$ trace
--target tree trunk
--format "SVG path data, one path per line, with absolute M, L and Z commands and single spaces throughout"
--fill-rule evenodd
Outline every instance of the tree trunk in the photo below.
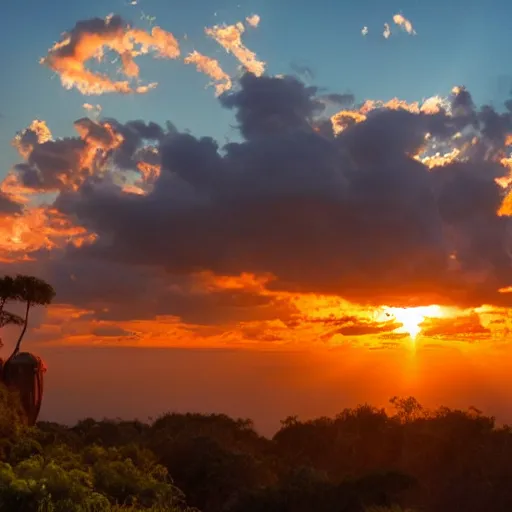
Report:
M 25 320 L 24 325 L 17 342 L 14 350 L 11 356 L 11 358 L 18 353 L 20 348 L 21 342 L 26 332 L 28 324 L 29 310 L 31 305 L 31 301 L 27 301 L 25 316 Z

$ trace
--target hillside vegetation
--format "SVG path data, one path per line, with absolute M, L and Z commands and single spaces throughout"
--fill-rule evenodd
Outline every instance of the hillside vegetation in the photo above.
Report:
M 271 440 L 258 435 L 250 420 L 233 419 L 225 415 L 167 414 L 150 423 L 86 419 L 71 427 L 40 421 L 36 427 L 27 427 L 15 396 L 0 387 L 0 511 L 35 512 L 129 511 L 208 512 L 365 512 L 433 511 L 496 512 L 512 510 L 512 428 L 496 427 L 494 419 L 483 415 L 475 409 L 461 411 L 444 408 L 428 412 L 414 399 L 393 399 L 394 415 L 367 405 L 345 410 L 335 417 L 302 422 L 296 417 L 285 418 L 280 429 Z

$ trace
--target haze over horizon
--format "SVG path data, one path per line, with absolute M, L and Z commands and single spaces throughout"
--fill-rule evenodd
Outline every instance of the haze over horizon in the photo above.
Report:
M 33 274 L 50 282 L 58 293 L 51 307 L 34 310 L 24 348 L 42 356 L 48 367 L 41 419 L 69 422 L 85 417 L 153 418 L 166 411 L 220 412 L 254 419 L 260 432 L 271 434 L 287 415 L 306 417 L 335 414 L 347 406 L 368 402 L 385 406 L 392 395 L 415 396 L 423 405 L 475 406 L 505 422 L 512 422 L 510 383 L 512 275 L 512 78 L 505 60 L 509 8 L 505 2 L 468 2 L 465 9 L 450 5 L 367 0 L 346 8 L 340 2 L 242 1 L 209 2 L 93 0 L 77 4 L 57 0 L 52 3 L 30 2 L 30 17 L 21 3 L 5 5 L 0 58 L 9 71 L 0 85 L 0 262 L 2 274 Z M 16 339 L 17 328 L 4 328 L 2 356 Z

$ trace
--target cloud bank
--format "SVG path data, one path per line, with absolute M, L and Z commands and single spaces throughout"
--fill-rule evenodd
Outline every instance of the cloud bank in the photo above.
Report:
M 399 335 L 396 320 L 362 314 L 383 307 L 404 307 L 436 304 L 464 309 L 510 307 L 512 278 L 510 214 L 512 108 L 498 111 L 489 106 L 477 107 L 465 87 L 456 87 L 447 98 L 432 97 L 419 104 L 398 100 L 357 102 L 353 94 L 324 93 L 292 76 L 265 76 L 263 63 L 241 43 L 242 23 L 206 29 L 206 33 L 235 56 L 248 71 L 234 84 L 216 60 L 194 51 L 184 60 L 213 79 L 220 104 L 234 114 L 242 141 L 221 146 L 214 139 L 180 132 L 169 122 L 165 126 L 139 119 L 124 123 L 101 116 L 101 109 L 85 104 L 91 115 L 74 121 L 75 136 L 55 139 L 45 121 L 36 120 L 12 140 L 21 159 L 0 187 L 0 257 L 10 271 L 33 273 L 51 281 L 59 292 L 60 309 L 55 310 L 56 320 L 42 328 L 43 336 L 53 337 L 59 315 L 76 315 L 67 338 L 79 340 L 92 336 L 152 340 L 156 335 L 231 343 L 238 339 L 267 343 L 310 338 L 325 340 Z M 51 50 L 45 63 L 59 71 L 66 87 L 71 84 L 87 95 L 94 91 L 129 91 L 105 76 L 89 73 L 83 65 L 106 46 L 119 52 L 126 75 L 138 77 L 134 56 L 154 50 L 160 57 L 177 58 L 180 50 L 172 35 L 155 27 L 150 35 L 128 27 L 118 16 L 81 22 Z M 471 314 L 459 322 L 480 335 L 489 332 Z M 427 332 L 441 337 L 449 328 L 438 319 L 431 319 Z M 331 116 L 332 107 L 343 109 Z

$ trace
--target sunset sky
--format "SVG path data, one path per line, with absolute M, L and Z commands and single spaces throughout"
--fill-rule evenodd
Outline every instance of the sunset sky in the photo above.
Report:
M 42 419 L 71 422 L 88 415 L 145 419 L 169 410 L 212 412 L 251 417 L 263 433 L 271 433 L 287 415 L 330 415 L 365 401 L 384 406 L 392 395 L 413 395 L 426 405 L 474 406 L 511 423 L 512 233 L 512 78 L 508 64 L 512 7 L 505 1 L 442 2 L 255 0 L 91 0 L 82 2 L 29 0 L 2 5 L 0 109 L 0 262 L 2 274 L 28 273 L 48 280 L 57 292 L 54 305 L 34 310 L 23 349 L 42 355 L 48 368 Z M 5 328 L 0 356 L 6 356 L 17 336 L 17 328 Z

